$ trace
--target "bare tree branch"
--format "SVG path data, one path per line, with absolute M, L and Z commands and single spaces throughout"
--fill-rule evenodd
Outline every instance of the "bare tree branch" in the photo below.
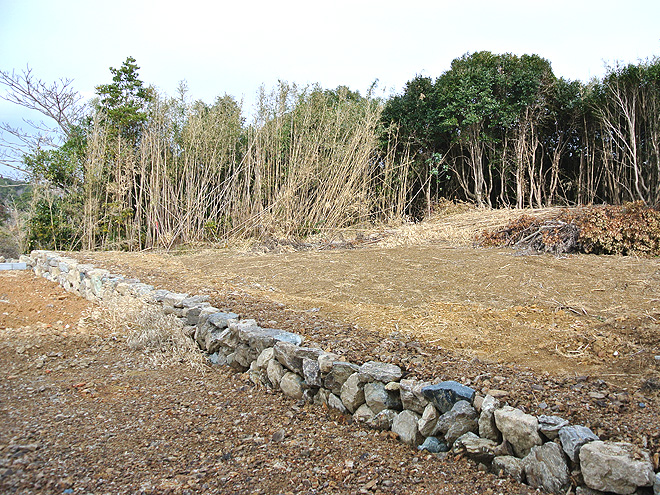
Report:
M 32 69 L 28 67 L 20 73 L 4 71 L 0 71 L 0 84 L 6 87 L 6 94 L 0 97 L 5 100 L 31 110 L 35 110 L 54 120 L 65 135 L 69 136 L 73 127 L 82 114 L 83 107 L 80 103 L 82 96 L 72 88 L 72 79 L 63 79 L 49 84 L 33 76 Z

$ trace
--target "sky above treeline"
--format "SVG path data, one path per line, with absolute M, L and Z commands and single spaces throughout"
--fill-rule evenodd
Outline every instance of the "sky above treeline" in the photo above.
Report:
M 185 80 L 192 98 L 210 102 L 226 93 L 244 101 L 248 115 L 260 85 L 272 89 L 279 79 L 303 85 L 317 83 L 328 89 L 343 84 L 364 94 L 376 79 L 384 96 L 401 91 L 407 81 L 419 74 L 435 78 L 450 68 L 452 59 L 484 49 L 496 53 L 537 54 L 551 61 L 555 76 L 585 81 L 604 75 L 607 64 L 637 62 L 660 54 L 660 1 L 656 0 L 532 0 L 397 1 L 383 0 L 287 1 L 129 0 L 97 1 L 83 0 L 0 0 L 0 69 L 7 71 L 29 68 L 44 81 L 72 78 L 74 87 L 86 98 L 94 96 L 94 86 L 111 82 L 109 67 L 119 67 L 128 55 L 136 58 L 142 81 L 173 97 L 180 81 Z M 0 100 L 0 120 L 18 126 L 27 113 Z

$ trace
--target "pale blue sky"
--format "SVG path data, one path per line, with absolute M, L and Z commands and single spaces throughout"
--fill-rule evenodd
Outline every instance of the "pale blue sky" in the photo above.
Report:
M 606 63 L 636 61 L 660 54 L 660 0 L 595 1 L 471 0 L 458 1 L 386 0 L 291 1 L 131 0 L 0 0 L 0 70 L 22 69 L 29 65 L 40 78 L 50 81 L 63 77 L 74 78 L 74 85 L 83 95 L 92 96 L 96 85 L 110 82 L 109 66 L 119 67 L 129 54 L 137 59 L 142 80 L 173 96 L 179 81 L 186 79 L 192 97 L 209 102 L 225 92 L 245 101 L 249 108 L 261 83 L 270 88 L 280 79 L 301 84 L 318 82 L 326 88 L 344 84 L 363 93 L 376 78 L 386 94 L 396 91 L 417 74 L 436 77 L 449 68 L 451 61 L 467 52 L 486 50 L 498 53 L 535 53 L 551 61 L 555 75 L 584 81 L 603 74 Z M 0 121 L 18 122 L 22 112 L 0 101 Z

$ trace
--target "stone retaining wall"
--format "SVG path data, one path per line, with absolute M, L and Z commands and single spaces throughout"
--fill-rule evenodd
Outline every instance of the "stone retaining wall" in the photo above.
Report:
M 334 408 L 368 427 L 395 432 L 401 441 L 417 448 L 441 455 L 449 451 L 469 457 L 496 473 L 509 475 L 534 487 L 565 494 L 572 484 L 577 484 L 576 493 L 602 493 L 633 494 L 641 487 L 653 487 L 654 494 L 660 493 L 660 474 L 655 473 L 649 452 L 629 443 L 601 441 L 588 427 L 573 425 L 558 416 L 533 416 L 502 403 L 492 396 L 481 397 L 471 388 L 454 381 L 434 383 L 402 378 L 402 370 L 396 365 L 372 361 L 360 364 L 343 361 L 337 354 L 304 346 L 301 336 L 281 330 L 261 327 L 253 320 L 213 308 L 206 297 L 155 289 L 151 286 L 47 251 L 33 251 L 30 256 L 21 257 L 36 273 L 87 299 L 101 301 L 117 295 L 136 297 L 178 317 L 187 333 L 209 356 L 210 363 L 229 366 L 238 371 L 248 373 L 253 382 L 278 390 L 288 397 Z

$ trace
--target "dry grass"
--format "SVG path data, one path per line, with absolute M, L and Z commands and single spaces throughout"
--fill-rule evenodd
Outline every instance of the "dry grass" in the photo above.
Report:
M 505 226 L 513 220 L 518 218 L 524 214 L 529 216 L 538 217 L 550 216 L 561 208 L 519 209 L 494 209 L 478 208 L 464 204 L 447 203 L 443 205 L 428 219 L 422 222 L 407 224 L 387 232 L 387 236 L 376 245 L 385 248 L 440 243 L 455 247 L 468 247 L 474 244 L 476 236 L 485 229 L 494 229 Z
M 109 338 L 118 338 L 125 339 L 127 345 L 131 350 L 143 353 L 154 366 L 165 367 L 178 363 L 187 363 L 194 371 L 202 372 L 208 369 L 206 359 L 192 339 L 185 334 L 181 322 L 173 315 L 166 315 L 157 307 L 133 298 L 118 296 L 106 302 L 102 308 L 98 308 L 93 314 L 91 319 L 97 326 L 102 327 Z

